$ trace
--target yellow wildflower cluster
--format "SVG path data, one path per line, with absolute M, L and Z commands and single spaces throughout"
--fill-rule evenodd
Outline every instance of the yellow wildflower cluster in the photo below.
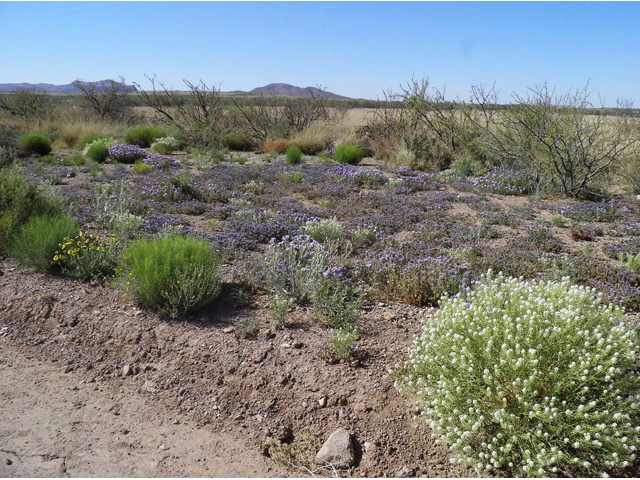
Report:
M 62 263 L 71 257 L 79 257 L 91 252 L 98 252 L 105 253 L 119 242 L 118 237 L 114 234 L 110 235 L 106 241 L 97 236 L 92 234 L 86 234 L 81 229 L 75 238 L 65 237 L 53 259 L 56 263 Z

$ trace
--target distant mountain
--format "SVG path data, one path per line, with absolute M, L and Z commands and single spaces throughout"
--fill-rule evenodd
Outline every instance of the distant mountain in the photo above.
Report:
M 55 93 L 79 93 L 80 90 L 74 85 L 75 81 L 65 85 L 58 85 L 42 83 L 35 84 L 27 83 L 16 83 L 0 84 L 0 92 L 9 92 L 27 89 L 33 89 L 40 92 Z M 87 85 L 94 83 L 96 86 L 97 91 L 99 91 L 110 86 L 112 80 L 101 80 L 96 82 L 82 82 L 82 84 Z M 119 89 L 120 91 L 133 92 L 137 89 L 132 85 L 126 85 L 116 81 L 120 85 Z
M 342 96 L 331 92 L 321 90 L 315 87 L 309 87 L 303 88 L 284 83 L 272 83 L 266 86 L 255 88 L 249 92 L 239 91 L 225 92 L 224 95 L 274 95 L 286 97 L 305 98 L 309 98 L 313 96 L 330 99 L 348 99 L 349 97 Z M 73 82 L 65 85 L 58 85 L 43 83 L 34 84 L 28 83 L 14 83 L 0 84 L 0 92 L 11 92 L 26 89 L 34 89 L 39 92 L 58 93 L 79 93 L 79 90 Z M 112 80 L 103 80 L 95 82 L 81 82 L 86 85 L 92 83 L 96 84 L 98 91 L 109 86 Z M 136 87 L 132 85 L 123 85 L 121 87 L 121 91 L 136 92 Z
M 309 98 L 312 96 L 331 99 L 348 99 L 348 97 L 343 96 L 330 92 L 321 90 L 314 87 L 309 87 L 303 88 L 284 83 L 272 83 L 262 87 L 255 88 L 247 93 L 255 95 L 270 95 L 285 96 L 301 98 Z

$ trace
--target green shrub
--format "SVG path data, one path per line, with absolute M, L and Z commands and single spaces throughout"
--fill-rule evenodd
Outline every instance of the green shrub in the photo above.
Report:
M 356 146 L 352 144 L 342 144 L 337 146 L 334 153 L 334 159 L 340 163 L 346 164 L 350 164 L 355 165 L 359 163 L 365 155 L 363 150 Z
M 155 140 L 151 145 L 151 150 L 160 154 L 165 155 L 170 154 L 176 151 L 180 148 L 179 142 L 173 137 L 162 137 Z
M 84 150 L 86 151 L 85 155 L 95 161 L 99 163 L 103 163 L 107 160 L 109 156 L 108 147 L 101 143 L 94 143 Z
M 16 149 L 10 146 L 0 146 L 0 168 L 4 167 L 9 166 L 14 163 L 14 162 L 18 157 L 18 153 Z
M 40 134 L 33 133 L 31 134 L 26 134 L 20 138 L 19 145 L 22 152 L 27 155 L 48 155 L 52 150 L 51 140 L 47 137 Z
M 640 273 L 640 254 L 635 255 L 631 253 L 623 254 L 625 253 L 619 253 L 618 260 L 626 264 L 629 269 L 635 273 Z
M 104 163 L 109 156 L 109 148 L 115 145 L 115 141 L 108 137 L 99 137 L 86 144 L 83 150 L 83 155 L 90 158 L 99 163 Z
M 65 237 L 58 247 L 52 260 L 60 266 L 63 272 L 85 281 L 103 279 L 114 275 L 117 264 L 115 256 L 119 241 L 116 235 L 110 236 L 108 240 L 104 240 L 92 234 L 85 234 L 81 229 L 75 237 Z
M 186 313 L 196 311 L 217 297 L 221 288 L 221 283 L 219 267 L 220 261 L 217 255 L 212 251 L 208 242 L 191 237 L 175 236 L 163 236 L 155 239 L 144 239 L 133 242 L 126 250 L 122 257 L 121 276 L 132 296 L 144 306 L 174 318 Z
M 619 307 L 604 303 L 602 295 L 586 287 L 571 286 L 567 280 L 560 282 L 540 282 L 494 276 L 490 270 L 473 288 L 456 297 L 441 300 L 440 309 L 423 318 L 423 335 L 414 341 L 409 360 L 398 373 L 399 391 L 418 395 L 421 411 L 441 436 L 439 441 L 450 445 L 459 462 L 473 462 L 479 473 L 496 468 L 506 470 L 508 475 L 541 476 L 573 476 L 577 473 L 599 474 L 632 464 L 640 441 L 640 387 L 637 334 L 624 318 Z
M 272 299 L 271 306 L 273 312 L 274 324 L 275 329 L 281 329 L 285 327 L 286 321 L 288 315 L 291 311 L 294 305 L 294 299 L 290 298 L 283 298 L 276 296 Z
M 296 146 L 291 146 L 286 149 L 285 155 L 285 161 L 287 165 L 292 165 L 299 164 L 302 159 L 302 152 L 300 148 Z
M 32 216 L 20 229 L 16 236 L 12 239 L 9 250 L 11 256 L 28 267 L 32 267 L 41 272 L 50 272 L 54 266 L 54 257 L 59 245 L 65 238 L 77 232 L 78 227 L 77 222 L 67 215 L 52 216 Z
M 55 216 L 65 212 L 64 200 L 52 190 L 50 185 L 27 179 L 20 168 L 15 166 L 0 169 L 0 252 L 7 249 L 11 239 L 31 216 L 40 215 Z
M 124 138 L 125 142 L 130 144 L 137 145 L 143 148 L 147 148 L 158 139 L 163 137 L 167 137 L 167 132 L 159 128 L 147 126 L 133 127 L 125 133 Z
M 332 362 L 343 362 L 347 363 L 358 359 L 358 352 L 353 344 L 359 339 L 360 333 L 357 329 L 350 325 L 347 325 L 334 330 L 329 344 L 323 353 L 326 358 Z
M 225 147 L 229 150 L 234 151 L 252 151 L 258 148 L 258 146 L 255 142 L 250 136 L 245 133 L 231 132 L 224 136 L 223 143 Z
M 352 284 L 345 280 L 339 267 L 334 267 L 326 270 L 316 283 L 315 290 L 312 296 L 311 301 L 312 311 L 327 325 L 336 328 L 348 326 L 352 325 L 362 304 L 364 299 L 364 295 L 356 290 Z

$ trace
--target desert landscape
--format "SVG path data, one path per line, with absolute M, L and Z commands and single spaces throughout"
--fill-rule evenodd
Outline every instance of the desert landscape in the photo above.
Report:
M 543 85 L 508 106 L 498 103 L 491 88 L 473 87 L 471 101 L 449 100 L 426 79 L 412 80 L 380 101 L 352 100 L 318 89 L 273 85 L 251 92 L 223 92 L 209 84 L 187 82 L 180 92 L 149 76 L 151 89 L 121 81 L 73 82 L 74 91 L 45 92 L 24 84 L 0 95 L 0 389 L 3 407 L 0 435 L 0 475 L 5 476 L 245 477 L 328 476 L 378 477 L 565 476 L 639 476 L 638 313 L 640 309 L 640 128 L 636 109 L 593 107 L 588 88 L 558 95 Z

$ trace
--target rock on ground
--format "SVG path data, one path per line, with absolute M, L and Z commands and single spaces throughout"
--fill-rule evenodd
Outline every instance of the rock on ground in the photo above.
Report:
M 355 452 L 349 432 L 343 428 L 340 428 L 331 434 L 318 453 L 316 457 L 316 462 L 323 465 L 330 464 L 337 468 L 350 468 L 355 462 Z

